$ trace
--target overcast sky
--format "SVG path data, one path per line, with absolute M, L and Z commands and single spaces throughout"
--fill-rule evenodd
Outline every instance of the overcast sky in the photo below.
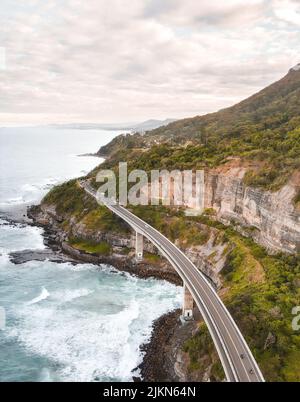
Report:
M 290 67 L 300 62 L 300 0 L 290 0 L 108 0 L 0 0 L 0 123 L 97 122 L 115 122 L 142 121 L 149 118 L 178 118 L 207 113 L 235 103 L 285 75 Z

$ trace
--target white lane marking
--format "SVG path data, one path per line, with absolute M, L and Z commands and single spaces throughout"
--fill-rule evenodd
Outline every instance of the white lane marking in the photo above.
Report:
M 205 303 L 201 299 L 196 288 L 183 271 L 182 273 L 185 279 L 185 281 L 189 283 L 191 287 L 193 287 L 197 299 L 201 300 L 201 304 L 205 310 L 207 315 L 211 321 L 211 325 L 213 330 L 217 333 L 218 337 L 218 341 L 222 344 L 223 351 L 227 357 L 229 366 L 232 371 L 235 380 L 240 380 L 235 370 L 233 361 L 230 357 L 229 350 L 226 346 L 225 342 L 223 340 L 224 336 L 220 332 L 218 323 L 212 317 Z M 178 266 L 178 262 L 171 257 L 170 252 L 174 255 L 174 250 L 169 250 L 166 245 L 161 241 L 162 248 L 163 247 L 169 251 L 163 253 L 167 255 L 167 259 L 173 259 L 175 267 L 174 267 L 177 272 L 181 268 Z M 129 220 L 128 224 L 133 224 L 141 229 L 139 226 L 139 222 L 134 222 L 133 218 L 129 215 L 123 212 L 124 211 L 119 211 L 118 215 L 123 217 L 125 221 Z M 149 236 L 151 241 L 158 244 L 158 240 L 153 236 L 148 233 L 144 232 L 144 235 Z M 224 367 L 225 371 L 227 371 L 227 365 L 225 362 Z M 222 353 L 219 353 L 220 358 L 224 361 L 222 358 Z M 224 325 L 226 332 L 228 332 L 225 325 Z M 215 345 L 219 351 L 221 350 Z M 210 300 L 209 296 L 207 300 Z M 168 247 L 170 247 L 169 243 Z M 212 305 L 212 303 L 209 304 Z
M 230 315 L 223 303 L 219 300 L 216 293 L 212 288 L 211 284 L 207 280 L 201 273 L 187 258 L 182 251 L 178 248 L 172 243 L 167 238 L 154 228 L 150 225 L 147 224 L 141 219 L 124 208 L 118 205 L 116 206 L 112 206 L 108 204 L 107 207 L 118 214 L 118 206 L 121 210 L 124 210 L 123 214 L 126 216 L 127 214 L 127 219 L 131 219 L 133 224 L 136 225 L 138 224 L 133 220 L 135 219 L 142 223 L 143 226 L 142 229 L 147 228 L 152 229 L 158 236 L 167 241 L 167 245 L 164 245 L 164 247 L 171 247 L 170 252 L 178 251 L 183 258 L 181 261 L 190 274 L 198 284 L 204 293 L 224 327 L 226 333 L 231 341 L 233 346 L 237 353 L 238 357 L 238 361 L 242 366 L 246 373 L 248 379 L 250 380 L 247 369 L 245 366 L 244 361 L 240 358 L 240 354 L 232 338 L 231 334 L 218 310 L 212 301 L 206 290 L 200 280 L 204 281 L 209 287 L 210 291 L 213 291 L 212 296 L 215 298 L 225 314 L 226 317 L 231 325 L 233 324 L 235 331 L 232 332 L 237 332 L 235 336 L 238 342 L 241 342 L 243 346 L 247 345 L 247 350 L 250 356 L 249 361 L 255 360 L 252 355 L 250 349 L 245 341 L 236 324 Z M 84 185 L 84 187 L 92 196 L 96 198 L 95 194 L 96 192 L 90 189 L 87 189 Z M 194 286 L 192 282 L 189 284 L 192 285 L 194 289 L 196 294 L 198 293 Z M 206 308 L 205 304 L 201 300 L 201 304 Z M 158 242 L 158 240 L 153 237 L 153 241 Z M 194 274 L 200 274 L 199 278 Z M 255 373 L 258 380 L 259 378 L 256 372 Z M 255 361 L 255 366 L 259 369 Z M 177 261 L 173 262 L 177 265 Z M 215 328 L 218 334 L 219 331 Z M 214 322 L 213 318 L 211 322 Z M 180 260 L 178 256 L 176 257 Z
M 238 360 L 241 364 L 248 379 L 249 381 L 250 379 L 247 369 L 246 368 L 243 361 L 240 358 L 239 352 L 236 347 L 232 337 L 223 320 L 215 306 L 212 301 L 211 301 L 209 296 L 201 283 L 200 284 L 197 277 L 197 282 L 200 286 L 202 290 L 205 294 L 207 298 L 210 302 L 210 304 L 219 318 L 225 329 L 225 331 L 233 346 L 236 351 L 237 355 L 239 356 Z M 134 222 L 134 218 L 137 218 L 137 220 L 143 222 L 140 218 L 137 217 L 129 211 L 119 206 L 120 209 L 119 214 L 123 215 L 128 218 L 126 219 L 131 219 L 133 224 L 137 225 L 141 222 Z M 175 250 L 180 252 L 180 250 L 174 246 L 166 237 L 165 239 L 167 241 L 167 245 L 164 246 L 167 247 L 171 247 L 171 251 L 169 248 L 169 253 Z M 195 279 L 194 273 L 191 273 L 190 267 L 187 268 L 186 263 L 193 264 L 188 261 L 181 261 L 188 270 L 190 274 Z M 149 230 L 150 228 L 154 230 L 156 235 L 162 237 L 164 241 L 164 237 L 164 236 L 151 226 L 150 225 Z M 221 342 L 223 345 L 225 353 L 228 354 L 228 352 L 226 353 L 227 349 L 222 341 Z M 151 236 L 156 243 L 159 240 L 154 238 L 156 237 Z M 194 289 L 196 294 L 198 293 L 193 284 L 191 283 Z M 234 367 L 234 364 L 231 358 L 229 358 L 229 360 Z M 183 253 L 184 259 L 188 259 L 187 258 Z M 215 319 L 212 319 L 212 322 L 214 323 Z M 116 209 L 117 214 L 118 212 L 117 208 L 112 208 Z M 214 291 L 213 297 L 214 296 L 216 296 Z M 220 333 L 219 336 L 223 337 Z M 232 368 L 233 372 L 235 372 L 234 368 L 233 370 Z M 196 272 L 200 273 L 198 270 Z M 216 323 L 213 325 L 217 325 L 217 323 Z M 140 229 L 142 229 L 141 226 Z M 202 304 L 205 305 L 205 303 Z M 124 209 L 125 211 L 122 210 Z M 176 260 L 175 263 L 176 265 Z
M 169 247 L 171 247 L 170 253 L 174 249 L 183 255 L 183 262 L 181 258 L 181 264 L 182 262 L 190 274 L 199 285 L 209 301 L 211 301 L 210 305 L 212 306 L 219 319 L 223 325 L 227 334 L 237 354 L 239 363 L 241 364 L 248 379 L 250 380 L 249 374 L 244 362 L 240 357 L 240 353 L 236 346 L 231 334 L 224 321 L 218 310 L 215 306 L 207 292 L 204 288 L 202 284 L 199 280 L 200 279 L 194 276 L 195 272 L 201 275 L 200 271 L 198 271 L 182 252 L 174 245 L 163 235 L 151 226 L 148 227 L 152 229 L 158 233 L 154 233 L 161 237 L 165 239 Z M 125 210 L 123 213 L 129 220 L 132 214 L 132 218 L 137 218 L 137 220 L 143 222 L 144 226 L 144 221 L 137 217 L 129 211 Z M 236 335 L 236 339 L 241 343 L 240 336 Z M 232 321 L 228 320 L 231 325 L 232 330 L 236 330 L 236 328 L 232 328 Z M 213 296 L 217 299 L 215 291 L 213 289 Z M 227 309 L 223 304 L 222 309 Z M 198 293 L 194 286 L 193 287 L 196 293 Z M 158 239 L 153 238 L 154 241 L 158 241 Z M 187 266 L 187 263 L 192 266 Z M 259 379 L 257 375 L 256 373 L 256 378 Z M 133 221 L 136 226 L 137 223 Z M 194 272 L 191 271 L 191 267 L 193 270 Z M 250 362 L 253 359 L 249 359 Z M 199 277 L 202 279 L 202 276 Z

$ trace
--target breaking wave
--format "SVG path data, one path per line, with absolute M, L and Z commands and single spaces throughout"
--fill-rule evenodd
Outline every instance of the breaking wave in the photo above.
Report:
M 47 290 L 47 289 L 43 287 L 41 292 L 40 295 L 28 302 L 27 305 L 31 305 L 39 302 L 43 300 L 47 299 L 47 298 L 50 294 Z

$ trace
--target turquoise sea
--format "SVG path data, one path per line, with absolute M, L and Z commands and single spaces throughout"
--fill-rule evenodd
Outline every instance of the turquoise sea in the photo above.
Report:
M 23 224 L 13 224 L 7 219 L 21 206 L 37 203 L 52 186 L 67 179 L 85 174 L 100 162 L 99 158 L 78 156 L 79 154 L 92 153 L 115 136 L 118 132 L 91 130 L 69 130 L 42 128 L 0 128 L 0 307 L 4 308 L 6 315 L 6 326 L 0 333 L 0 381 L 131 381 L 132 371 L 143 359 L 138 347 L 149 339 L 153 321 L 161 315 L 180 306 L 182 289 L 165 282 L 152 279 L 144 280 L 119 272 L 109 265 L 99 267 L 88 264 L 81 264 L 74 266 L 69 263 L 38 262 L 32 261 L 19 265 L 14 265 L 9 258 L 10 251 L 44 248 L 41 229 Z

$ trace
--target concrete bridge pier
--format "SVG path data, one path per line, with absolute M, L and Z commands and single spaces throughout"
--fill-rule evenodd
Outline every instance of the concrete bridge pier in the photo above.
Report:
M 136 231 L 136 260 L 137 262 L 141 262 L 143 259 L 143 235 L 140 233 Z
M 183 292 L 184 292 L 183 297 L 183 301 L 182 318 L 186 321 L 193 320 L 193 315 L 194 301 L 192 296 L 185 284 L 184 283 L 184 287 Z

